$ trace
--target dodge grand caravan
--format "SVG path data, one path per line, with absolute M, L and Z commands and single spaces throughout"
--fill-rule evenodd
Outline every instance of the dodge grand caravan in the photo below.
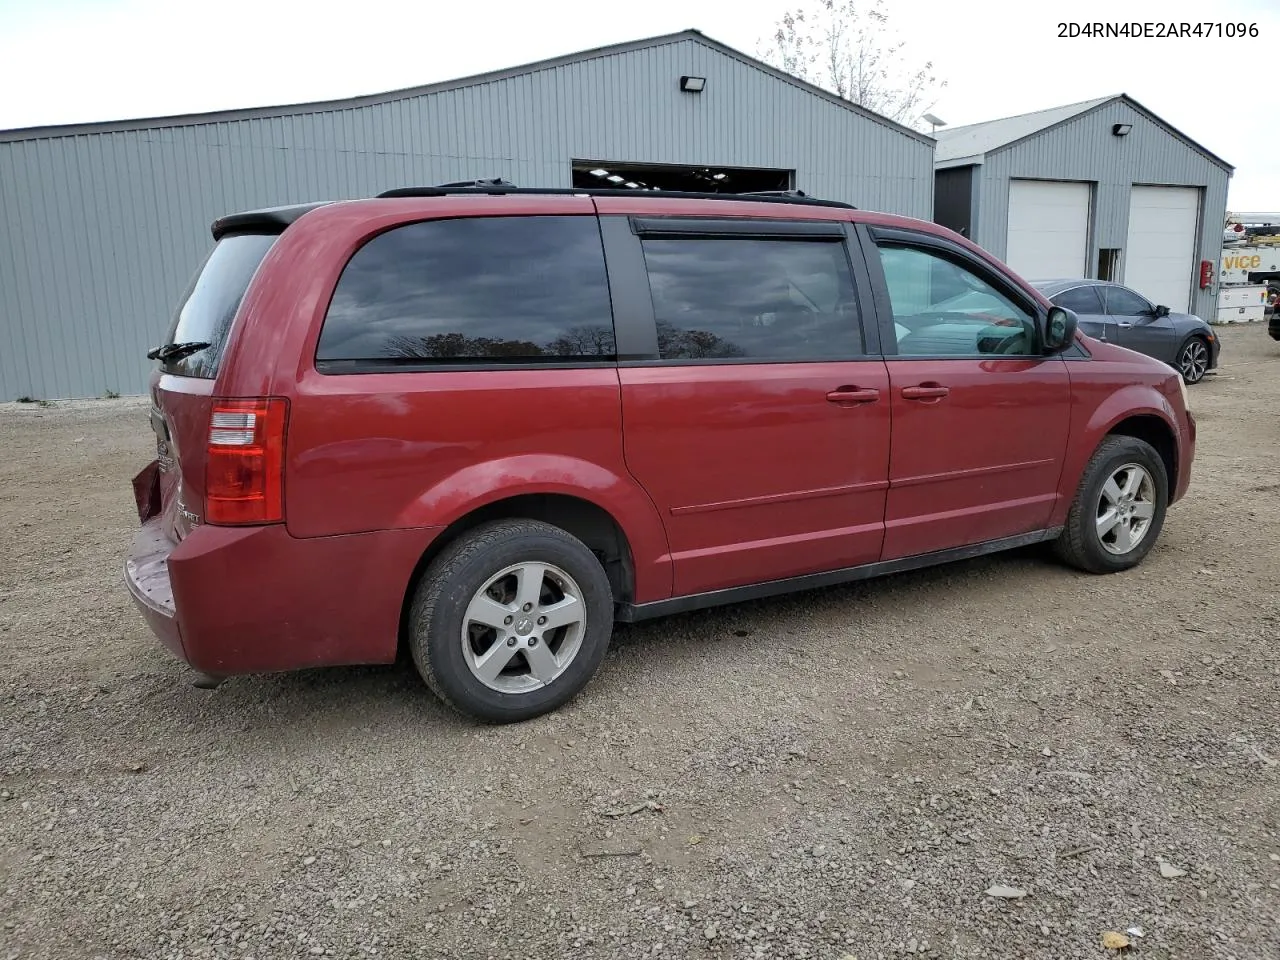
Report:
M 604 658 L 614 623 L 878 575 L 1043 542 L 1080 570 L 1104 574 L 1134 567 L 1154 546 L 1169 506 L 1187 491 L 1196 435 L 1181 376 L 1167 364 L 1078 333 L 1075 314 L 1053 305 L 984 250 L 940 226 L 791 194 L 725 197 L 596 190 L 535 190 L 488 182 L 395 190 L 371 199 L 256 210 L 215 221 L 212 250 L 179 304 L 150 386 L 158 456 L 133 482 L 142 526 L 125 562 L 127 586 L 154 633 L 211 683 L 235 674 L 394 660 L 404 643 L 426 682 L 446 702 L 482 721 L 517 721 L 557 708 L 585 686 Z

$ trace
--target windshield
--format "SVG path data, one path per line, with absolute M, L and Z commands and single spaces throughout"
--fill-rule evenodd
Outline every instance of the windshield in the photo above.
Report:
M 181 298 L 166 344 L 209 343 L 207 348 L 195 350 L 187 355 L 177 355 L 161 364 L 165 372 L 181 376 L 211 379 L 215 377 L 234 316 L 257 268 L 276 239 L 275 235 L 243 234 L 224 238 L 217 243 Z

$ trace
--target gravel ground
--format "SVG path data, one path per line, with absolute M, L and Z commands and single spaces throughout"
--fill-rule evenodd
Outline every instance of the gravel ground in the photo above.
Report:
M 120 561 L 135 522 L 128 479 L 153 453 L 139 400 L 0 406 L 0 523 L 9 560 L 0 571 L 0 958 L 557 957 L 832 958 L 1107 957 L 1101 935 L 1132 928 L 1135 957 L 1280 958 L 1280 498 L 1280 347 L 1253 326 L 1223 329 L 1225 369 L 1191 391 L 1202 443 L 1189 498 L 1172 511 L 1160 544 L 1139 570 L 1105 579 L 1074 574 L 1029 552 L 620 629 L 600 677 L 561 712 L 517 727 L 479 728 L 441 708 L 405 665 L 235 679 L 214 692 L 198 690 L 150 636 L 120 585 Z

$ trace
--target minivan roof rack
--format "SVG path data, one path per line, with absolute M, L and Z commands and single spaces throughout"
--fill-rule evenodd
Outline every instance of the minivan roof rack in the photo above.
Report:
M 639 190 L 623 188 L 523 188 L 499 178 L 467 181 L 429 186 L 396 188 L 377 194 L 377 198 L 414 198 L 462 195 L 564 195 L 618 197 L 641 197 L 683 199 L 708 199 L 725 201 L 768 202 L 855 209 L 853 205 L 839 201 L 814 198 L 799 190 L 764 191 L 741 193 L 711 193 L 657 190 Z

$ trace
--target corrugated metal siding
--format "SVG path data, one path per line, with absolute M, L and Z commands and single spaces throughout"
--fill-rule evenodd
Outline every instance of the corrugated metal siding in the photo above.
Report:
M 209 246 L 208 224 L 221 214 L 260 206 L 365 196 L 391 187 L 498 176 L 526 185 L 570 186 L 572 159 L 795 168 L 798 189 L 865 207 L 929 219 L 933 193 L 932 146 L 830 102 L 691 38 L 391 102 L 279 116 L 0 142 L 0 398 L 58 398 L 144 392 L 150 365 L 143 354 L 163 334 L 174 303 Z M 708 77 L 705 93 L 681 94 L 677 78 L 687 74 Z
M 973 232 L 972 213 L 974 194 L 974 167 L 970 166 L 936 171 L 935 178 L 934 217 L 936 222 L 958 232 L 967 237 L 971 237 Z
M 1010 178 L 1057 179 L 1093 182 L 1095 186 L 1089 261 L 1091 271 L 1096 272 L 1098 249 L 1126 247 L 1131 186 L 1138 183 L 1199 187 L 1203 190 L 1198 260 L 1219 261 L 1229 177 L 1225 169 L 1124 102 L 1116 101 L 1028 140 L 986 155 L 985 163 L 977 168 L 979 206 L 975 217 L 974 240 L 1000 258 L 1006 255 L 1009 185 Z M 1215 317 L 1216 288 L 1192 291 L 1191 310 L 1207 320 Z M 1133 124 L 1130 134 L 1116 138 L 1110 131 L 1115 123 Z

